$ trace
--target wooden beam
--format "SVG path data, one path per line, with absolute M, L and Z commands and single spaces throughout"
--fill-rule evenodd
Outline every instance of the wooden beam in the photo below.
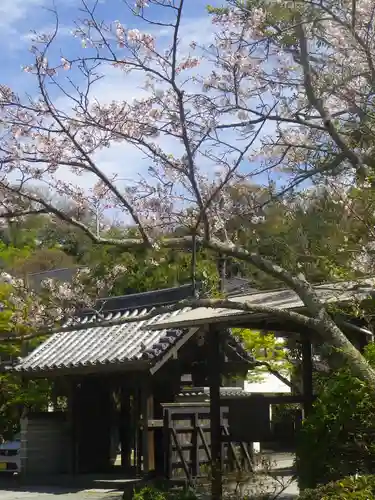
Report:
M 154 418 L 154 398 L 153 394 L 149 394 L 147 402 L 147 409 L 148 407 L 147 416 L 147 428 L 148 432 L 147 435 L 148 443 L 149 465 L 148 464 L 149 471 L 155 471 L 155 444 L 154 437 L 155 433 L 154 429 L 149 427 L 149 420 Z
M 211 490 L 211 496 L 212 500 L 222 500 L 222 442 L 221 437 L 222 433 L 221 424 L 221 404 L 220 397 L 221 375 L 222 360 L 221 343 L 221 332 L 211 326 L 207 335 L 208 349 L 208 377 L 210 392 L 210 426 L 211 448 L 211 475 L 212 479 Z

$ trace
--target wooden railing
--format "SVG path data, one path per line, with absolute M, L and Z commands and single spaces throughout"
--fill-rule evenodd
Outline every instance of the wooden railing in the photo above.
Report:
M 188 405 L 175 404 L 164 406 L 164 432 L 165 476 L 169 480 L 179 479 L 191 483 L 196 479 L 209 476 L 211 460 L 210 423 L 208 406 L 198 405 Z M 221 423 L 223 439 L 222 444 L 222 469 L 228 472 L 252 470 L 252 456 L 249 445 L 243 442 L 235 443 L 229 439 L 228 420 L 228 408 L 221 408 Z

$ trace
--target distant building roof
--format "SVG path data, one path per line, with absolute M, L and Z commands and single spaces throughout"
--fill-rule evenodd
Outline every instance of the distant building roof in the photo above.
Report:
M 229 326 L 233 326 L 246 320 L 250 328 L 252 320 L 266 314 L 264 313 L 245 312 L 241 310 L 237 310 L 221 308 L 209 308 L 199 307 L 158 322 L 152 325 L 152 328 L 188 328 L 196 326 L 219 323 Z M 314 289 L 320 299 L 325 303 L 346 303 L 356 300 L 363 300 L 375 291 L 375 278 L 369 278 L 355 281 L 345 281 L 314 286 Z M 230 297 L 229 300 L 242 303 L 246 303 L 285 310 L 300 310 L 305 308 L 304 304 L 297 294 L 292 289 L 279 289 L 270 291 L 261 291 L 245 295 Z
M 42 281 L 48 279 L 55 279 L 64 282 L 70 282 L 81 267 L 70 267 L 66 268 L 56 269 L 28 274 L 28 280 L 33 289 L 39 290 L 41 286 Z M 257 292 L 258 290 L 254 288 L 249 280 L 245 278 L 235 276 L 225 278 L 224 283 L 224 292 L 228 295 L 234 295 Z
M 79 269 L 78 267 L 70 267 L 68 268 L 63 268 L 44 271 L 33 273 L 29 273 L 27 276 L 28 283 L 30 287 L 36 291 L 40 290 L 42 282 L 47 279 L 52 279 L 64 282 L 70 282 Z
M 255 293 L 259 291 L 252 287 L 252 283 L 248 279 L 240 277 L 234 276 L 233 277 L 225 278 L 224 283 L 224 292 L 229 296 L 234 296 L 234 295 Z

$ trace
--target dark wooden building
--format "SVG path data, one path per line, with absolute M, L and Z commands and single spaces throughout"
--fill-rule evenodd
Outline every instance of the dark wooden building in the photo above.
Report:
M 157 307 L 173 304 L 195 294 L 191 285 L 176 288 L 107 299 L 100 304 L 101 314 L 88 313 L 49 338 L 43 344 L 21 361 L 15 370 L 25 379 L 46 378 L 53 382 L 53 400 L 58 411 L 27 415 L 23 422 L 22 437 L 22 466 L 24 475 L 73 473 L 78 474 L 103 474 L 118 469 L 124 477 L 157 475 L 169 477 L 172 473 L 169 451 L 176 456 L 187 477 L 199 473 L 198 455 L 204 454 L 212 466 L 213 498 L 220 498 L 222 466 L 228 459 L 233 441 L 242 441 L 243 457 L 247 458 L 244 443 L 271 438 L 269 431 L 269 406 L 280 401 L 276 398 L 246 397 L 221 397 L 220 390 L 223 379 L 235 375 L 244 377 L 254 362 L 238 340 L 230 334 L 232 327 L 251 328 L 276 332 L 280 337 L 294 337 L 301 346 L 303 365 L 303 394 L 292 400 L 302 402 L 305 413 L 311 408 L 313 397 L 312 377 L 314 352 L 311 344 L 320 343 L 315 331 L 304 329 L 291 321 L 281 321 L 279 315 L 218 309 L 188 308 L 151 317 L 149 313 Z M 322 302 L 332 302 L 341 305 L 366 300 L 374 289 L 373 279 L 360 282 L 327 284 L 314 287 Z M 304 305 L 292 290 L 274 290 L 233 297 L 233 300 L 305 313 Z M 336 320 L 353 343 L 362 348 L 372 336 L 372 332 L 344 311 Z M 209 400 L 203 409 L 194 409 L 194 404 L 186 403 L 185 409 L 176 407 L 188 375 L 190 387 L 210 387 Z M 195 446 L 183 442 L 189 432 Z
M 49 338 L 20 362 L 16 370 L 27 382 L 33 379 L 42 378 L 52 381 L 54 411 L 42 413 L 29 413 L 22 421 L 22 470 L 24 475 L 55 474 L 105 474 L 115 470 L 124 476 L 164 475 L 165 461 L 163 430 L 163 405 L 173 402 L 189 377 L 191 386 L 206 386 L 210 345 L 202 341 L 202 329 L 198 328 L 153 330 L 150 326 L 185 312 L 179 311 L 148 317 L 155 307 L 166 306 L 194 295 L 191 285 L 181 287 L 107 299 L 100 304 L 101 314 L 88 313 Z M 251 360 L 239 341 L 230 335 L 228 331 L 223 342 L 223 364 L 217 367 L 217 372 L 227 376 L 234 374 L 245 376 Z

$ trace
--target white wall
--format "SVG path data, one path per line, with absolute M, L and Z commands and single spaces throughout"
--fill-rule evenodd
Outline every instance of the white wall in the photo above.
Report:
M 289 387 L 273 375 L 268 373 L 262 374 L 262 381 L 258 382 L 244 381 L 244 389 L 246 392 L 255 393 L 291 393 L 290 387 Z
M 262 381 L 258 382 L 244 381 L 244 391 L 252 393 L 290 393 L 291 391 L 290 387 L 285 384 L 273 375 L 268 373 L 262 374 Z M 253 446 L 253 450 L 256 452 L 260 452 L 260 443 L 254 441 Z

